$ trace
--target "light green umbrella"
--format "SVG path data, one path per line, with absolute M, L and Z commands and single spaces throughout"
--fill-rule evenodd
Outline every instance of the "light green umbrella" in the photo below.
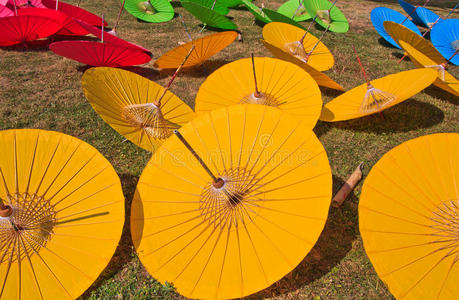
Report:
M 203 22 L 204 25 L 217 28 L 228 30 L 238 30 L 237 25 L 223 15 L 204 6 L 198 4 L 194 2 L 186 1 L 182 1 L 182 6 L 189 12 L 198 19 Z
M 263 8 L 263 11 L 266 16 L 273 22 L 277 22 L 286 23 L 295 26 L 304 30 L 306 30 L 306 28 L 297 22 L 290 18 L 285 16 L 286 15 L 280 14 L 281 13 L 269 9 Z
M 243 0 L 222 0 L 223 4 L 230 8 L 239 6 L 243 4 L 242 1 Z M 251 1 L 253 0 L 249 0 Z
M 241 0 L 248 10 L 254 15 L 256 19 L 264 23 L 270 23 L 271 21 L 271 19 L 265 15 L 265 14 L 262 10 L 262 8 L 260 8 L 251 2 L 247 0 Z
M 124 6 L 127 11 L 135 17 L 143 21 L 155 23 L 166 22 L 170 20 L 174 17 L 174 10 L 172 6 L 168 0 L 126 0 Z M 120 1 L 123 2 L 123 0 Z
M 229 13 L 229 9 L 226 5 L 226 4 L 225 0 L 186 0 L 184 1 L 191 2 L 192 2 L 208 8 L 214 11 L 223 15 L 225 15 Z
M 303 0 L 290 0 L 281 5 L 277 11 L 279 13 L 293 20 L 298 22 L 307 20 L 312 19 L 312 18 L 307 11 L 304 5 Z
M 311 16 L 315 16 L 315 21 L 320 25 L 325 28 L 329 27 L 329 31 L 343 33 L 349 31 L 349 24 L 346 18 L 342 12 L 335 6 L 337 0 L 332 3 L 326 0 L 309 0 L 305 2 L 305 7 L 308 12 Z

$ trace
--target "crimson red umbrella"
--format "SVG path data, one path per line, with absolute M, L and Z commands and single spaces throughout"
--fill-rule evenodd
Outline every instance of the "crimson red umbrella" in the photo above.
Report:
M 134 48 L 134 49 L 143 51 L 147 53 L 152 57 L 152 55 L 151 51 L 139 45 L 129 42 L 118 37 L 110 33 L 106 32 L 104 32 L 104 38 L 103 36 L 104 43 L 112 44 L 112 45 L 125 48 Z M 95 35 L 98 39 L 102 39 L 102 30 L 99 28 L 91 25 L 83 21 L 77 20 L 76 21 L 77 23 L 87 31 L 91 34 Z
M 62 16 L 56 12 L 51 10 L 44 10 L 38 14 L 34 14 L 31 10 L 36 10 L 31 8 L 24 8 L 19 15 L 0 18 L 0 46 L 9 46 L 48 37 L 54 34 L 62 28 L 63 24 Z
M 14 12 L 12 10 L 5 6 L 4 5 L 0 5 L 0 18 L 9 16 L 13 16 L 14 14 Z
M 101 26 L 102 18 L 80 7 L 69 4 L 61 1 L 47 0 L 41 0 L 44 6 L 50 9 L 56 9 L 68 15 L 69 16 L 87 23 L 94 26 Z M 104 20 L 104 26 L 109 25 Z
M 108 43 L 96 41 L 63 41 L 52 43 L 49 47 L 53 52 L 61 56 L 92 66 L 123 67 L 143 64 L 148 62 L 151 60 L 151 56 L 144 51 L 135 49 L 130 47 L 121 47 Z

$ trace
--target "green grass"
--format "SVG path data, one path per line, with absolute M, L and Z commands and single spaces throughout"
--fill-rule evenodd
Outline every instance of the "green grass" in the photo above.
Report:
M 100 118 L 86 101 L 82 92 L 80 80 L 85 68 L 80 64 L 55 55 L 44 47 L 31 47 L 25 51 L 18 47 L 0 50 L 0 128 L 39 128 L 60 131 L 79 138 L 93 145 L 111 162 L 121 178 L 126 199 L 126 222 L 121 241 L 113 259 L 95 283 L 82 297 L 93 299 L 146 299 L 150 298 L 167 299 L 180 298 L 170 285 L 163 286 L 148 275 L 135 253 L 130 237 L 129 226 L 130 203 L 139 177 L 150 155 L 124 139 Z M 358 298 L 381 299 L 393 298 L 384 283 L 380 281 L 364 251 L 358 228 L 358 199 L 361 188 L 361 183 L 340 209 L 332 208 L 325 228 L 317 244 L 301 264 L 289 274 L 271 287 L 256 294 L 252 298 L 301 299 L 354 299 Z M 459 99 L 434 87 L 430 87 L 411 99 L 386 111 L 384 121 L 377 115 L 351 121 L 335 123 L 319 122 L 314 130 L 324 145 L 332 168 L 335 193 L 360 161 L 365 162 L 365 173 L 390 149 L 407 140 L 431 133 L 459 131 L 457 103 Z M 327 74 L 348 89 L 364 82 L 350 45 L 355 45 L 371 79 L 413 68 L 412 63 L 407 59 L 399 65 L 397 61 L 402 52 L 379 41 L 379 37 L 371 25 L 369 14 L 372 8 L 382 5 L 402 11 L 395 1 L 375 1 L 349 0 L 336 3 L 350 20 L 351 30 L 345 34 L 328 33 L 323 40 L 334 55 L 336 64 Z M 180 74 L 171 90 L 193 107 L 195 94 L 206 76 L 225 63 L 249 56 L 251 52 L 260 56 L 271 56 L 260 42 L 262 27 L 253 23 L 254 17 L 247 11 L 241 8 L 230 12 L 243 34 L 244 42 L 235 42 L 202 66 L 190 72 Z M 152 50 L 154 58 L 158 58 L 165 50 L 177 46 L 179 41 L 188 41 L 178 17 L 168 23 L 154 24 L 140 22 L 124 11 L 118 31 L 119 36 Z M 120 4 L 119 0 L 94 1 L 82 0 L 81 6 L 99 15 L 103 13 L 110 24 L 114 23 Z M 171 76 L 152 70 L 153 61 L 147 65 L 130 69 L 163 85 Z M 194 37 L 200 36 L 198 22 L 174 0 L 175 12 L 182 14 Z M 432 0 L 433 10 L 443 16 L 456 1 Z M 283 0 L 264 1 L 268 8 L 277 9 Z M 324 101 L 328 101 L 335 96 L 324 90 Z M 313 28 L 314 35 L 321 35 L 321 29 Z M 451 71 L 458 76 L 458 68 L 452 66 Z M 258 6 L 262 1 L 254 1 Z M 202 35 L 210 33 L 206 29 Z

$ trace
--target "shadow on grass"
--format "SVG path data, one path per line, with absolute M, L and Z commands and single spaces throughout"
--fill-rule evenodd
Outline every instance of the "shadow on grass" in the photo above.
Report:
M 138 177 L 127 174 L 121 174 L 120 177 L 122 187 L 125 198 L 125 220 L 119 244 L 111 260 L 95 282 L 91 286 L 79 299 L 88 299 L 92 292 L 98 289 L 103 284 L 105 280 L 112 277 L 116 273 L 121 270 L 121 268 L 131 261 L 134 248 L 131 237 L 130 224 L 130 219 L 131 205 L 138 179 Z
M 383 38 L 384 37 L 380 37 L 379 39 L 378 37 L 378 43 L 383 46 L 385 47 L 394 49 L 398 49 L 398 48 L 394 46 Z
M 341 207 L 337 208 L 330 208 L 328 217 L 324 228 L 318 240 L 309 253 L 297 267 L 283 278 L 268 288 L 248 297 L 248 299 L 263 299 L 267 297 L 276 297 L 299 289 L 320 278 L 326 274 L 343 259 L 352 248 L 352 244 L 358 232 L 357 196 L 352 191 Z M 333 194 L 334 196 L 344 183 L 344 181 L 333 175 Z
M 414 100 L 407 100 L 388 109 L 383 111 L 383 119 L 379 114 L 375 114 L 360 118 L 347 121 L 334 122 L 329 126 L 334 126 L 343 129 L 379 133 L 386 132 L 406 132 L 423 128 L 429 128 L 443 121 L 444 117 L 444 112 L 432 104 Z
M 198 66 L 183 68 L 180 72 L 178 76 L 179 77 L 201 78 L 206 77 L 212 73 L 219 68 L 228 63 L 232 60 L 218 59 L 209 59 L 202 64 Z M 159 71 L 158 71 L 161 75 L 165 77 L 172 76 L 177 69 L 164 69 Z
M 434 85 L 432 85 L 427 88 L 423 91 L 432 97 L 441 99 L 442 100 L 447 101 L 455 105 L 459 105 L 459 97 L 445 91 Z
M 0 49 L 5 51 L 22 52 L 44 52 L 49 51 L 49 45 L 53 42 L 49 39 L 44 39 L 46 40 L 41 40 L 31 41 L 26 43 L 22 43 L 9 46 L 1 46 Z

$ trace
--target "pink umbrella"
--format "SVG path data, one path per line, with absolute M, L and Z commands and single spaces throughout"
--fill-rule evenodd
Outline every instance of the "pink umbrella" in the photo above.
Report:
M 102 20 L 100 17 L 80 7 L 65 3 L 61 1 L 47 0 L 41 0 L 43 4 L 46 7 L 50 9 L 54 9 L 62 12 L 73 18 L 83 21 L 91 25 L 96 26 L 101 26 Z M 104 21 L 103 26 L 108 26 L 107 22 Z
M 10 9 L 7 7 L 3 5 L 0 5 L 0 18 L 10 16 L 14 16 L 14 12 Z
M 19 9 L 26 7 L 45 8 L 46 8 L 42 3 L 42 1 L 40 0 L 7 0 L 9 8 L 13 10 L 15 5 L 16 6 L 18 10 Z
M 49 48 L 55 53 L 61 56 L 92 66 L 121 67 L 144 64 L 151 60 L 151 55 L 143 50 L 130 47 L 118 46 L 104 41 L 104 36 L 109 35 L 103 32 L 104 29 L 102 25 L 101 34 L 101 41 L 65 41 L 52 43 Z
M 63 24 L 62 15 L 54 11 L 29 8 L 24 8 L 19 15 L 0 18 L 0 46 L 8 46 L 27 42 L 43 38 L 45 38 L 54 34 L 62 28 Z M 36 14 L 31 10 L 40 10 L 40 13 Z

